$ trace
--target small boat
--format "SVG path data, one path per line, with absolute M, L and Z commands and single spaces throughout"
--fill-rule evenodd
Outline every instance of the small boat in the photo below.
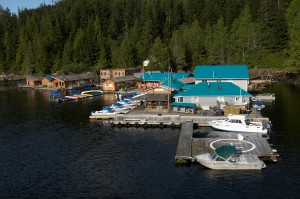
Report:
M 249 154 L 244 154 L 237 150 L 235 146 L 230 146 L 224 145 L 214 150 L 216 151 L 212 152 L 214 153 L 207 153 L 199 155 L 195 157 L 198 162 L 204 166 L 211 169 L 228 170 L 259 170 L 266 167 L 265 163 L 258 158 L 257 156 Z
M 108 116 L 120 114 L 121 112 L 114 109 L 110 107 L 103 107 L 102 110 L 98 111 L 95 111 L 91 112 L 91 116 Z
M 208 121 L 209 125 L 215 129 L 224 131 L 239 132 L 247 132 L 256 133 L 267 134 L 268 132 L 268 126 L 262 124 L 262 122 L 256 121 L 252 121 L 254 120 L 245 115 L 228 115 L 227 119 L 221 120 L 213 120 L 209 122 Z
M 50 92 L 52 93 L 48 94 L 49 99 L 54 99 L 58 98 L 62 96 L 62 92 L 60 91 L 53 91 L 55 92 Z
M 252 101 L 252 107 L 256 109 L 257 111 L 261 111 L 265 106 L 261 100 L 255 100 L 257 101 Z
M 83 91 L 82 90 L 81 95 L 85 95 L 89 97 L 98 96 L 103 94 L 103 91 L 101 90 L 86 90 L 88 91 Z

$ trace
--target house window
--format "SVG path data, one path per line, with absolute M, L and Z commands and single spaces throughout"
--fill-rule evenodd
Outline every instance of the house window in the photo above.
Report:
M 191 99 L 193 103 L 197 103 L 198 101 L 198 97 L 192 97 L 192 99 Z
M 122 72 L 123 77 L 124 76 L 124 72 Z
M 219 102 L 223 102 L 224 104 L 225 100 L 223 95 L 222 97 L 217 97 L 217 99 Z
M 183 97 L 178 97 L 178 102 L 183 102 Z
M 202 80 L 202 82 L 207 82 L 207 80 Z

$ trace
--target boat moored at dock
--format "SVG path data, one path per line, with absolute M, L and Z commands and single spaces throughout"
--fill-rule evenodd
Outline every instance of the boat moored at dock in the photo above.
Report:
M 198 162 L 204 166 L 211 169 L 226 170 L 259 170 L 266 167 L 265 163 L 256 156 L 254 155 L 248 154 L 244 154 L 237 150 L 235 146 L 224 145 L 213 151 L 215 152 L 202 154 L 195 157 Z
M 249 132 L 267 134 L 268 132 L 268 127 L 270 127 L 271 126 L 263 125 L 263 123 L 259 121 L 252 121 L 254 120 L 245 115 L 229 115 L 227 119 L 221 120 L 213 120 L 209 122 L 209 125 L 214 128 L 218 130 L 226 131 L 239 132 Z

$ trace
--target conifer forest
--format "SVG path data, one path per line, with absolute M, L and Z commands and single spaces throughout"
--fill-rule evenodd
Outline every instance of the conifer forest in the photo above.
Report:
M 18 74 L 25 74 L 76 73 L 90 71 L 97 72 L 101 69 L 112 68 L 130 68 L 141 69 L 145 59 L 150 61 L 146 70 L 154 70 L 167 71 L 170 67 L 174 71 L 192 71 L 196 65 L 235 64 L 245 64 L 250 67 L 267 68 L 280 68 L 286 71 L 300 72 L 300 0 L 294 0 L 56 0 L 53 5 L 41 5 L 35 9 L 20 9 L 17 13 L 13 13 L 8 9 L 0 6 L 0 72 L 10 72 Z

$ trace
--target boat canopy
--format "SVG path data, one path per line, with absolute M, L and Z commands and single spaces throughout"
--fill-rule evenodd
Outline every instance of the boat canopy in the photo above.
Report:
M 235 146 L 229 146 L 223 145 L 225 146 L 222 146 L 216 149 L 215 151 L 219 156 L 224 157 L 225 157 L 229 155 L 235 154 L 236 152 L 237 151 Z
M 103 107 L 102 110 L 105 111 L 112 111 L 113 109 L 114 108 L 107 107 Z

